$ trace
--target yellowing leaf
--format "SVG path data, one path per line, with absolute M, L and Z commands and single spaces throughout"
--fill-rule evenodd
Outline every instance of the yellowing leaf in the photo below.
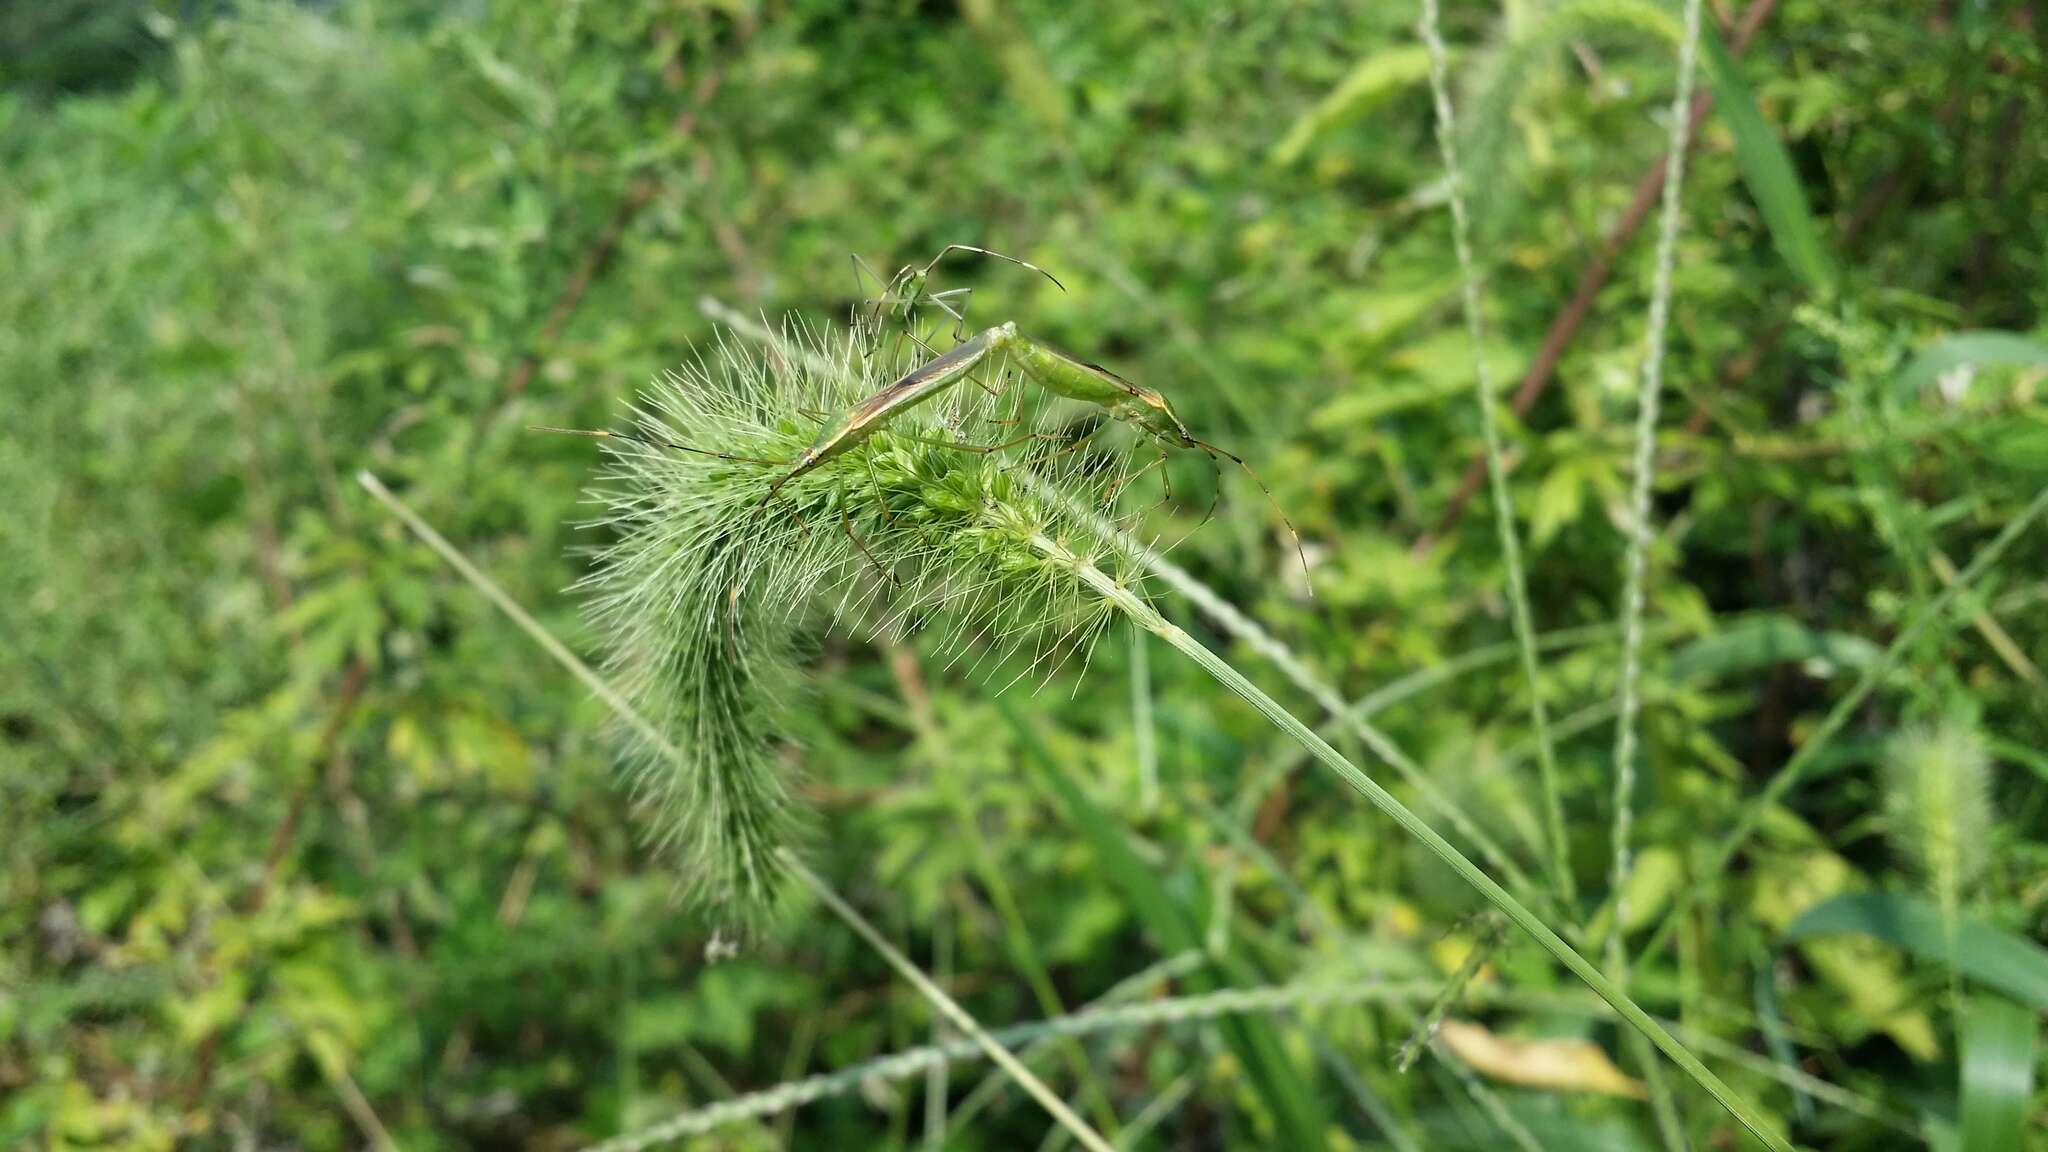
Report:
M 1873 1024 L 1920 1061 L 1937 1059 L 1941 1048 L 1930 1019 L 1919 1007 L 1921 994 L 1904 973 L 1898 957 L 1881 944 L 1862 936 L 1829 936 L 1799 941 L 1799 950 L 1816 976 L 1842 997 L 1846 1009 L 1835 1015 L 1834 1028 L 1854 1040 Z M 1862 886 L 1864 880 L 1845 859 L 1823 848 L 1796 853 L 1760 856 L 1751 901 L 1751 915 L 1776 935 L 1801 914 L 1832 896 Z
M 1480 1025 L 1465 1021 L 1445 1020 L 1437 1038 L 1461 1060 L 1490 1079 L 1535 1089 L 1644 1098 L 1643 1083 L 1623 1073 L 1600 1047 L 1588 1041 L 1576 1039 L 1527 1039 L 1501 1036 Z

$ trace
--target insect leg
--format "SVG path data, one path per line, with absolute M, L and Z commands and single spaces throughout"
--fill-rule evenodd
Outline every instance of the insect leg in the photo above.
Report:
M 867 358 L 880 343 L 879 310 L 889 291 L 889 283 L 871 268 L 858 253 L 851 253 L 851 260 L 854 267 L 855 303 L 852 309 L 852 319 L 856 337 L 863 350 L 863 359 Z M 871 281 L 876 285 L 877 295 L 873 297 L 868 296 L 867 281 Z
M 1291 537 L 1305 578 L 1309 583 L 1309 594 L 1313 596 L 1312 582 L 1309 578 L 1309 571 L 1304 550 L 1298 532 L 1265 483 L 1243 458 L 1206 442 L 1189 438 L 1195 446 L 1211 456 L 1212 460 L 1219 455 L 1236 463 L 1261 490 L 1276 514 L 1280 517 Z
M 974 289 L 970 286 L 941 292 L 927 294 L 926 299 L 957 320 L 951 337 L 957 342 L 964 336 L 967 328 L 966 311 Z M 957 297 L 960 306 L 956 309 L 950 301 Z
M 978 445 L 962 441 L 945 440 L 941 438 L 902 433 L 903 437 L 912 441 L 937 447 L 976 454 L 992 454 L 1035 440 L 1058 440 L 1058 435 L 1050 433 L 1030 433 L 993 445 Z
M 883 568 L 866 545 L 855 532 L 845 511 L 841 508 L 840 517 L 842 530 L 871 567 L 893 587 L 902 587 L 892 573 Z
M 1164 464 L 1167 454 L 1162 445 L 1158 456 L 1151 462 L 1139 469 L 1111 483 L 1104 491 L 1102 502 L 1106 507 L 1114 502 L 1117 495 L 1123 488 Z

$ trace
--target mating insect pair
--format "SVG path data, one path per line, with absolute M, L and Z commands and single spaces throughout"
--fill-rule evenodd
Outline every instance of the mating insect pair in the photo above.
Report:
M 1194 436 L 1162 394 L 1020 334 L 1012 321 L 988 328 L 923 363 L 826 422 L 810 445 L 793 458 L 779 460 L 745 457 L 622 432 L 549 428 L 535 430 L 632 440 L 657 447 L 745 463 L 788 468 L 765 490 L 762 506 L 775 499 L 786 484 L 861 445 L 900 416 L 969 379 L 986 363 L 1005 363 L 1050 394 L 1102 409 L 1111 420 L 1127 424 L 1159 450 L 1159 457 L 1112 487 L 1111 491 L 1162 465 L 1171 451 L 1191 449 L 1204 453 L 1214 463 L 1225 458 L 1239 466 L 1260 488 L 1288 531 L 1306 574 L 1306 561 L 1298 533 L 1265 484 L 1242 458 Z M 864 320 L 857 315 L 855 326 L 873 332 L 881 315 L 900 309 L 906 321 L 920 300 L 933 302 L 954 317 L 964 332 L 964 288 L 928 294 L 929 273 L 950 251 L 990 252 L 955 244 L 921 268 L 906 267 L 885 288 Z M 996 452 L 1043 436 L 1035 432 L 995 446 L 947 442 L 941 446 L 976 452 Z M 1045 274 L 1034 265 L 1009 257 L 998 257 Z

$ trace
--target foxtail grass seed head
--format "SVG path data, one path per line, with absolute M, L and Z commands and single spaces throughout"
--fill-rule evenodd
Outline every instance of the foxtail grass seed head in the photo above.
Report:
M 1978 729 L 1965 719 L 1950 718 L 1933 725 L 1908 728 L 1890 739 L 1884 755 L 1884 775 L 1887 818 L 1895 847 L 1919 872 L 1946 911 L 1952 910 L 1981 871 L 1986 858 L 1986 837 L 1992 824 L 1989 755 Z
M 832 626 L 887 639 L 936 629 L 939 651 L 1008 683 L 1048 678 L 1066 657 L 1085 652 L 1115 609 L 1078 577 L 1090 565 L 1123 585 L 1136 581 L 1137 566 L 1074 517 L 1133 467 L 1129 454 L 1084 453 L 1029 411 L 1021 386 L 1000 387 L 998 368 L 894 417 L 852 448 L 794 477 L 791 464 L 844 411 L 927 357 L 913 348 L 895 357 L 843 337 L 792 327 L 764 353 L 724 338 L 704 360 L 656 380 L 633 412 L 636 439 L 607 438 L 608 465 L 598 494 L 608 537 L 582 587 L 608 648 L 608 670 L 631 703 L 665 739 L 623 731 L 637 801 L 649 812 L 656 837 L 682 868 L 686 895 L 720 919 L 749 920 L 772 903 L 782 869 L 776 852 L 805 826 L 793 797 L 795 767 L 786 725 L 808 643 Z

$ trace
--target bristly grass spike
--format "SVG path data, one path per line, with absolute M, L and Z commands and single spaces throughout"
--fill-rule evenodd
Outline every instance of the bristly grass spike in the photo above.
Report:
M 596 437 L 631 439 L 723 459 L 789 468 L 769 484 L 760 506 L 772 502 L 787 484 L 861 444 L 906 413 L 973 376 L 977 368 L 997 357 L 1051 394 L 1097 407 L 1149 437 L 1162 456 L 1142 472 L 1157 466 L 1171 449 L 1195 449 L 1215 463 L 1226 459 L 1240 467 L 1259 488 L 1288 531 L 1311 594 L 1314 587 L 1298 531 L 1265 482 L 1243 457 L 1195 436 L 1160 392 L 1134 383 L 1102 367 L 1021 335 L 1012 321 L 989 328 L 920 365 L 825 422 L 810 445 L 792 458 L 781 460 L 745 457 L 600 430 L 539 429 Z M 1047 436 L 1031 433 L 991 446 L 919 437 L 942 447 L 987 454 Z M 906 267 L 895 283 L 907 276 L 920 292 L 931 270 L 949 253 L 956 250 L 997 254 L 953 244 L 921 268 Z M 1059 285 L 1051 274 L 1015 257 L 999 257 L 1037 271 Z M 1135 476 L 1111 486 L 1111 495 Z M 1213 499 L 1203 522 L 1213 514 L 1216 503 Z M 947 307 L 949 315 L 964 315 Z
M 1013 321 L 986 330 L 912 370 L 824 425 L 810 445 L 795 457 L 783 460 L 745 457 L 605 430 L 573 430 L 535 426 L 539 430 L 602 438 L 627 439 L 723 459 L 790 468 L 771 483 L 761 502 L 770 502 L 788 483 L 864 442 L 902 414 L 956 385 L 992 356 L 1004 355 L 1028 378 L 1052 394 L 1103 408 L 1113 419 L 1132 425 L 1162 449 L 1187 448 L 1201 451 L 1213 461 L 1224 458 L 1239 466 L 1258 486 L 1287 529 L 1306 577 L 1309 571 L 1299 534 L 1261 477 L 1241 456 L 1194 436 L 1161 393 L 1019 334 Z M 986 446 L 941 441 L 941 446 L 977 452 L 997 451 L 1044 435 L 1032 433 L 998 445 Z
M 788 341 L 782 367 L 732 347 L 655 381 L 629 430 L 605 433 L 610 485 L 599 489 L 607 531 L 588 579 L 593 624 L 609 638 L 610 680 L 663 737 L 660 747 L 629 731 L 628 761 L 660 839 L 681 863 L 689 894 L 721 919 L 745 924 L 766 911 L 777 885 L 776 850 L 808 827 L 790 787 L 786 721 L 820 617 L 812 605 L 869 635 L 900 637 L 934 623 L 941 626 L 940 653 L 1038 680 L 1093 644 L 1113 611 L 1071 576 L 1068 559 L 1043 555 L 1030 542 L 1086 534 L 1070 507 L 1080 486 L 1096 482 L 1077 459 L 1046 453 L 1032 475 L 1067 492 L 1058 502 L 1014 481 L 1007 460 L 955 449 L 947 438 L 956 432 L 928 405 L 875 402 L 867 419 L 835 419 L 818 440 L 792 414 L 898 388 L 930 396 L 967 369 L 922 363 L 908 373 L 863 362 L 843 331 L 830 342 Z M 776 503 L 812 522 L 810 533 L 783 516 L 756 516 L 768 483 L 778 483 Z M 1108 545 L 1092 559 L 1127 582 L 1135 575 L 1123 553 Z M 893 575 L 888 581 L 861 578 L 869 567 Z
M 931 375 L 922 385 L 941 389 L 991 356 L 1002 355 L 1026 377 L 1052 394 L 1104 409 L 1112 419 L 1128 424 L 1151 438 L 1162 452 L 1176 447 L 1200 450 L 1213 462 L 1226 458 L 1240 467 L 1258 486 L 1289 532 L 1305 577 L 1310 574 L 1299 534 L 1267 485 L 1242 457 L 1194 436 L 1161 392 L 1128 381 L 1098 364 L 1083 361 L 1046 344 L 1022 336 L 1011 321 L 983 331 L 890 387 L 885 393 L 914 382 L 923 372 Z M 880 402 L 884 393 L 870 399 Z

